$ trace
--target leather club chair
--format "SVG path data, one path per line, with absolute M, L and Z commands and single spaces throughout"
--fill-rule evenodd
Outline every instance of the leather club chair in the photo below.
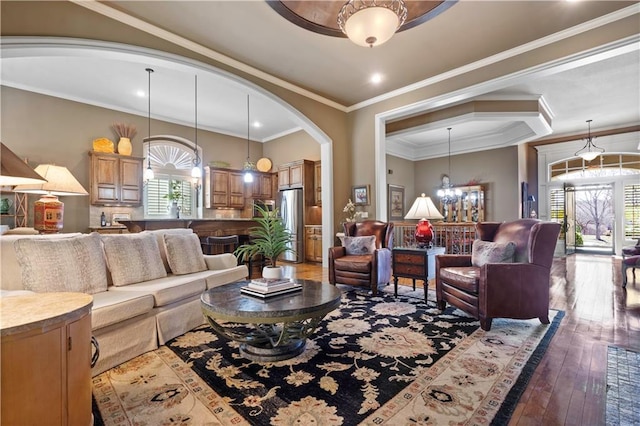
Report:
M 391 252 L 393 241 L 393 234 L 394 224 L 371 220 L 367 220 L 359 223 L 344 223 L 344 229 L 345 237 L 369 236 L 374 235 L 376 239 L 376 248 L 372 254 L 359 254 L 347 255 L 345 247 L 330 247 L 329 252 L 329 282 L 335 285 L 336 283 L 363 286 L 371 289 L 372 293 L 376 296 L 379 284 L 388 284 L 391 279 L 391 273 L 392 261 Z
M 480 321 L 482 330 L 490 330 L 493 318 L 503 318 L 524 319 L 539 318 L 542 323 L 548 324 L 550 270 L 557 239 L 560 231 L 560 224 L 532 219 L 522 219 L 511 222 L 501 223 L 488 222 L 476 224 L 477 237 L 481 240 L 502 243 L 515 242 L 514 263 L 487 263 L 480 267 L 472 266 L 472 255 L 440 255 L 436 257 L 436 296 L 438 308 L 443 311 L 448 303 L 468 313 Z

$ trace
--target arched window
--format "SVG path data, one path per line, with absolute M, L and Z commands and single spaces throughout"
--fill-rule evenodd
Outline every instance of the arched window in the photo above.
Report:
M 171 198 L 175 198 L 180 211 L 180 217 L 189 218 L 197 217 L 197 212 L 199 192 L 195 187 L 191 173 L 195 157 L 193 145 L 188 141 L 178 138 L 162 137 L 164 138 L 152 138 L 150 150 L 151 167 L 154 172 L 154 178 L 145 185 L 145 217 L 166 217 L 170 215 Z M 144 146 L 144 153 L 148 152 L 148 140 Z

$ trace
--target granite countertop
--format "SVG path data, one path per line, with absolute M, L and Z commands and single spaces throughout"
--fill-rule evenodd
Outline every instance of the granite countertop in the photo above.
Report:
M 72 321 L 89 312 L 93 304 L 93 296 L 83 293 L 58 292 L 54 293 L 37 293 L 25 295 L 0 297 L 0 328 L 2 337 L 38 329 L 44 330 L 55 324 L 66 321 Z

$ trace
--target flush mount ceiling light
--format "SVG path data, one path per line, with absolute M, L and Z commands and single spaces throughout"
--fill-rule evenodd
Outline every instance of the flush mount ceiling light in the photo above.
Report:
M 344 38 L 351 33 L 351 28 L 373 28 L 382 27 L 387 28 L 386 36 L 379 33 L 370 33 L 358 38 L 359 42 L 349 36 L 356 43 L 363 46 L 377 46 L 390 38 L 396 32 L 403 31 L 423 23 L 439 15 L 457 2 L 457 0 L 429 1 L 412 1 L 398 0 L 354 0 L 316 1 L 282 0 L 267 0 L 268 4 L 278 13 L 291 22 L 310 31 L 325 35 Z M 370 19 L 375 16 L 382 16 L 386 24 L 371 24 Z M 376 37 L 374 42 L 367 42 L 368 37 Z
M 595 158 L 606 151 L 602 148 L 598 147 L 593 143 L 594 138 L 590 135 L 590 124 L 592 121 L 591 119 L 586 121 L 588 124 L 588 135 L 586 139 L 586 143 L 583 148 L 576 152 L 574 155 L 582 158 L 586 161 L 589 162 L 595 159 Z
M 349 0 L 344 4 L 339 13 L 337 18 L 339 27 L 349 38 L 353 42 L 361 46 L 367 46 L 371 47 L 381 45 L 390 39 L 407 18 L 407 9 L 403 0 Z

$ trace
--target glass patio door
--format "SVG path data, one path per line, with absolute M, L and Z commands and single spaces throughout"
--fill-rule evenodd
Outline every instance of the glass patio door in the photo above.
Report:
M 565 204 L 564 208 L 565 216 L 564 220 L 565 242 L 565 254 L 573 254 L 576 250 L 576 231 L 575 198 L 575 187 L 564 184 L 564 198 Z

